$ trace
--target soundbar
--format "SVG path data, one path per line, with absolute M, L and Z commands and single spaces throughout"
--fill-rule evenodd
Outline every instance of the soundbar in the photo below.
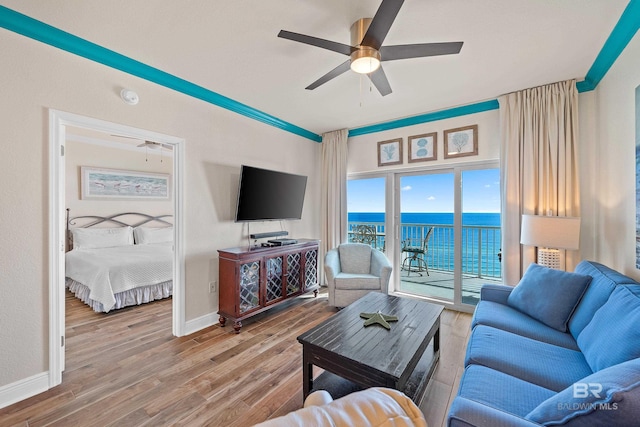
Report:
M 259 239 L 273 237 L 284 236 L 288 235 L 288 231 L 276 231 L 274 232 L 268 232 L 260 233 L 250 234 L 250 238 L 253 239 Z

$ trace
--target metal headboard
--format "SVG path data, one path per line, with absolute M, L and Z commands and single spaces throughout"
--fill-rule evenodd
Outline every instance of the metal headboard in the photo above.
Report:
M 169 214 L 155 216 L 137 212 L 132 212 L 120 213 L 109 216 L 86 215 L 82 216 L 70 217 L 70 208 L 66 208 L 66 234 L 68 249 L 70 250 L 73 246 L 71 227 L 77 224 L 75 221 L 81 219 L 94 220 L 78 227 L 83 228 L 89 228 L 104 223 L 115 224 L 124 227 L 130 226 L 134 228 L 149 223 L 154 222 L 172 227 L 173 224 L 164 218 L 171 218 L 174 216 Z M 116 218 L 134 216 L 139 218 L 135 220 L 132 218 L 128 221 Z

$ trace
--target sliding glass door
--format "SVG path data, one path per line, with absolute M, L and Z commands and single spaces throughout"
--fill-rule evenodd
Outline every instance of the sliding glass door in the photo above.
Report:
M 480 288 L 484 283 L 501 282 L 501 257 L 500 248 L 501 244 L 500 211 L 500 178 L 499 169 L 495 168 L 466 170 L 461 171 L 462 193 L 462 235 L 461 243 L 462 269 L 461 276 L 462 288 L 461 299 L 463 304 L 475 305 L 479 300 Z
M 471 165 L 456 165 L 448 168 L 416 170 L 409 172 L 389 172 L 383 175 L 352 177 L 348 182 L 348 201 L 349 241 L 366 243 L 384 252 L 394 265 L 392 284 L 393 291 L 445 302 L 456 308 L 469 310 L 479 301 L 479 289 L 483 283 L 501 283 L 500 230 L 500 175 L 497 162 L 485 162 Z
M 348 242 L 357 242 L 369 244 L 373 247 L 385 251 L 386 249 L 386 235 L 385 231 L 386 219 L 386 179 L 383 175 L 382 177 L 377 177 L 347 180 L 347 189 L 348 229 Z
M 399 269 L 400 281 L 398 291 L 454 302 L 454 278 L 455 264 L 454 241 L 454 180 L 455 176 L 453 172 L 443 173 L 420 173 L 400 176 L 396 186 L 398 190 L 396 196 L 399 200 L 400 213 L 399 236 Z

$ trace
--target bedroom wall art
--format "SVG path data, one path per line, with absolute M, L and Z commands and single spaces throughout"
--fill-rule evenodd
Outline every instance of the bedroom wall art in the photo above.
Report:
M 83 166 L 81 169 L 81 199 L 141 199 L 156 200 L 169 199 L 170 191 L 170 174 L 164 174 L 123 170 L 89 167 Z

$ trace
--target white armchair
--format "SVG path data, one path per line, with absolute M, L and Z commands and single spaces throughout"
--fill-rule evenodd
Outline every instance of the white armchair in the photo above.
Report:
M 373 387 L 362 391 L 356 392 L 335 400 L 324 390 L 317 391 L 309 395 L 304 403 L 304 407 L 286 415 L 266 421 L 253 427 L 342 427 L 365 426 L 428 427 L 424 416 L 416 404 L 401 392 L 393 389 Z
M 388 293 L 388 286 L 392 269 L 390 262 L 382 252 L 373 248 L 369 245 L 357 243 L 340 244 L 338 248 L 328 251 L 325 257 L 324 269 L 328 287 L 329 305 L 336 307 L 345 307 L 368 293 L 374 291 Z

